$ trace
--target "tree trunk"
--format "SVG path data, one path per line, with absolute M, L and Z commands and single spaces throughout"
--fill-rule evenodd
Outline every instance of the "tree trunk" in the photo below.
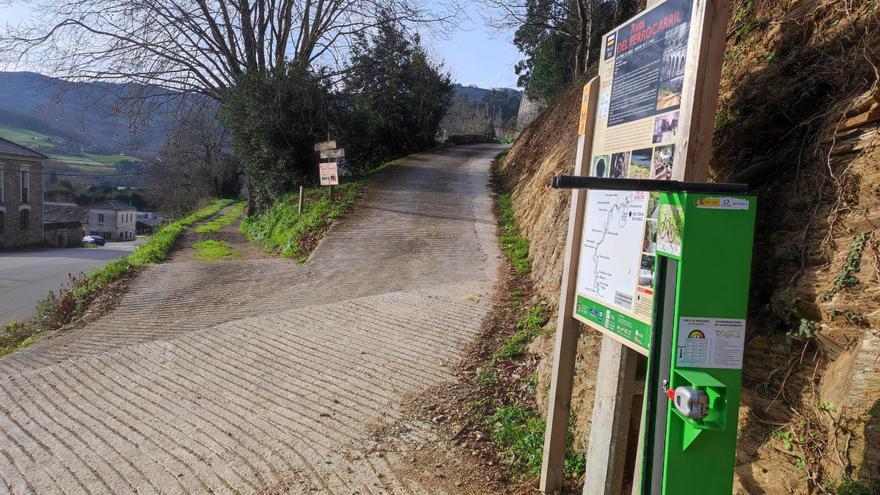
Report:
M 589 40 L 590 36 L 592 19 L 590 10 L 587 4 L 592 0 L 577 0 L 577 10 L 579 29 L 579 33 L 576 41 L 575 58 L 573 70 L 573 79 L 576 79 L 586 72 L 587 65 L 587 60 L 589 56 Z

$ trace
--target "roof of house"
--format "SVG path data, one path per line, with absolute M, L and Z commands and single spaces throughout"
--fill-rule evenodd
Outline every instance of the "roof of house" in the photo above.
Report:
M 32 158 L 48 159 L 47 156 L 23 146 L 17 144 L 11 141 L 1 138 L 0 139 L 0 154 L 18 156 Z
M 44 223 L 53 223 L 82 222 L 85 220 L 85 209 L 73 203 L 43 202 L 43 219 Z
M 117 211 L 132 210 L 136 210 L 136 208 L 124 202 L 116 200 L 107 200 L 109 201 L 104 201 L 91 205 L 88 209 L 113 210 Z

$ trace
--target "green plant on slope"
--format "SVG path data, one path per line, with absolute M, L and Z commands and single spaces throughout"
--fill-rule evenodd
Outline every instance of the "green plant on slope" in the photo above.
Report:
M 515 332 L 491 358 L 490 365 L 494 366 L 499 360 L 515 358 L 521 356 L 525 351 L 526 345 L 542 332 L 543 327 L 547 321 L 547 310 L 543 305 L 539 305 L 528 312 L 525 316 L 518 320 L 515 326 Z
M 856 236 L 851 245 L 843 265 L 835 280 L 832 292 L 836 292 L 845 287 L 849 287 L 859 284 L 858 279 L 853 275 L 860 270 L 861 257 L 868 241 L 869 236 L 869 232 L 862 232 Z
M 873 481 L 862 481 L 845 478 L 837 481 L 827 483 L 824 488 L 825 493 L 829 493 L 839 495 L 873 495 L 877 493 L 878 485 Z
M 534 477 L 540 475 L 544 436 L 546 424 L 544 420 L 539 418 L 532 412 L 524 408 L 513 406 L 502 406 L 491 416 L 490 420 L 493 424 L 493 439 L 503 450 L 512 466 L 518 470 L 523 477 Z
M 546 422 L 529 409 L 516 406 L 506 405 L 500 407 L 489 419 L 492 425 L 492 438 L 499 446 L 517 472 L 514 476 L 515 480 L 531 477 L 536 477 L 540 475 L 543 452 Z M 583 454 L 575 451 L 573 447 L 574 433 L 574 427 L 569 427 L 567 434 L 567 447 L 564 465 L 565 475 L 574 478 L 578 478 L 584 473 L 585 465 L 585 458 Z
M 521 234 L 514 217 L 512 204 L 511 193 L 500 194 L 497 198 L 501 235 L 501 243 L 502 247 L 509 256 L 514 266 L 515 271 L 517 275 L 523 275 L 529 272 L 531 268 L 531 261 L 528 256 L 529 252 L 529 241 Z
M 354 201 L 362 185 L 361 181 L 336 186 L 335 201 L 331 202 L 326 194 L 326 188 L 310 189 L 304 193 L 309 200 L 305 202 L 303 212 L 298 214 L 298 194 L 289 194 L 267 209 L 264 213 L 246 218 L 242 221 L 241 230 L 249 240 L 260 243 L 268 250 L 277 252 L 286 257 L 299 258 L 307 254 L 333 220 L 338 219 Z

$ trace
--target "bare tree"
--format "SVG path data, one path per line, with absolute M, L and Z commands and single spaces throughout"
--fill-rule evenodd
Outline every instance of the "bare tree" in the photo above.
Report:
M 575 78 L 584 73 L 591 63 L 590 56 L 598 46 L 597 39 L 606 31 L 636 13 L 639 8 L 644 8 L 645 0 L 481 0 L 484 7 L 484 16 L 492 27 L 501 30 L 518 29 L 525 26 L 557 34 L 569 39 L 573 42 L 575 49 L 572 71 Z
M 230 136 L 217 119 L 217 103 L 191 104 L 185 111 L 177 113 L 174 125 L 165 144 L 156 160 L 149 168 L 151 181 L 150 196 L 164 213 L 178 214 L 192 209 L 202 199 L 208 197 L 229 197 L 238 195 L 240 191 L 240 170 L 238 161 L 231 153 Z
M 372 28 L 388 17 L 398 22 L 427 24 L 441 30 L 460 10 L 453 2 L 426 5 L 415 0 L 56 0 L 39 0 L 32 3 L 37 18 L 0 31 L 0 63 L 44 71 L 69 80 L 93 80 L 134 82 L 145 86 L 166 88 L 176 93 L 198 93 L 220 101 L 224 89 L 230 87 L 240 74 L 253 70 L 271 69 L 288 61 L 334 67 L 356 35 Z

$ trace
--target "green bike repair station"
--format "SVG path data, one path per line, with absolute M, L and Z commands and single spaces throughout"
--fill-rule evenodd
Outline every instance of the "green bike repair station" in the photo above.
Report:
M 640 491 L 641 495 L 730 494 L 732 490 L 742 372 L 742 364 L 756 208 L 756 200 L 743 184 L 715 184 L 654 180 L 564 176 L 554 178 L 553 187 L 587 189 L 587 221 L 592 214 L 596 222 L 586 227 L 584 248 L 594 247 L 594 252 L 582 253 L 578 287 L 575 317 L 648 357 L 642 430 Z M 646 225 L 644 239 L 636 249 L 641 262 L 634 300 L 625 290 L 607 290 L 616 283 L 612 268 L 603 267 L 603 263 L 613 264 L 626 255 L 627 246 L 612 246 L 626 236 L 627 221 Z M 601 250 L 613 248 L 609 256 Z

